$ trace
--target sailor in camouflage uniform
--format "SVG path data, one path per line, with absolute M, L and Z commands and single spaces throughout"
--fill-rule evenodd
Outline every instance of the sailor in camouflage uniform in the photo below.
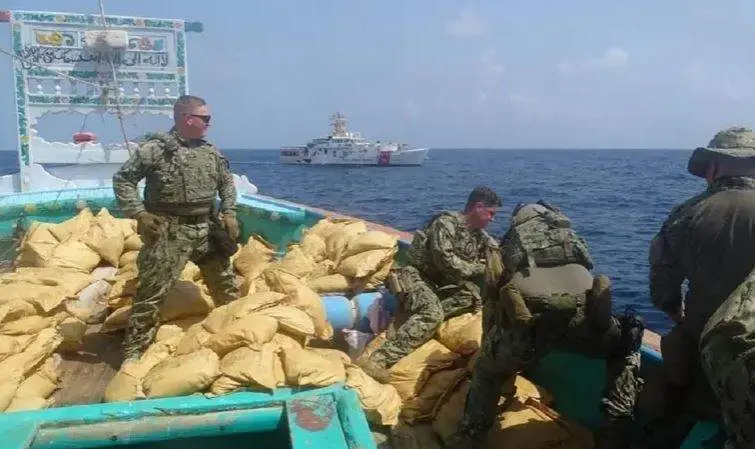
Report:
M 497 252 L 497 243 L 483 229 L 492 221 L 501 201 L 497 194 L 488 187 L 481 186 L 474 189 L 469 196 L 464 213 L 445 211 L 433 217 L 425 228 L 415 233 L 408 255 L 408 265 L 393 270 L 389 278 L 389 290 L 400 299 L 399 312 L 387 335 L 387 340 L 367 358 L 360 358 L 357 362 L 366 372 L 378 381 L 387 382 L 389 378 L 387 370 L 399 360 L 431 339 L 442 322 L 449 318 L 478 310 L 481 306 L 481 286 L 486 267 L 484 259 L 486 252 L 491 244 Z
M 585 241 L 573 231 L 569 219 L 555 207 L 541 201 L 535 204 L 521 205 L 514 210 L 510 229 L 501 241 L 502 257 L 506 271 L 498 299 L 495 303 L 495 313 L 491 329 L 484 334 L 480 355 L 473 370 L 471 382 L 457 436 L 449 445 L 456 448 L 473 448 L 483 442 L 498 413 L 497 407 L 503 384 L 514 375 L 537 364 L 540 359 L 552 350 L 564 350 L 607 359 L 607 380 L 602 403 L 605 422 L 596 435 L 596 448 L 620 447 L 621 441 L 626 439 L 641 381 L 639 377 L 640 355 L 639 351 L 644 329 L 639 317 L 630 314 L 617 318 L 611 314 L 610 281 L 604 275 L 593 277 L 589 270 L 593 265 Z
M 221 218 L 219 222 L 234 242 L 238 239 L 239 228 L 236 216 L 236 189 L 228 163 L 217 148 L 204 139 L 210 120 L 209 110 L 204 100 L 198 97 L 185 95 L 179 98 L 174 106 L 174 126 L 169 132 L 150 136 L 113 177 L 113 186 L 117 202 L 125 216 L 135 218 L 138 224 L 138 231 L 144 242 L 137 259 L 139 278 L 124 343 L 124 360 L 137 359 L 154 339 L 159 318 L 159 307 L 166 295 L 174 286 L 188 260 L 197 263 L 213 298 L 218 305 L 237 298 L 239 293 L 229 258 L 220 256 L 211 248 L 209 235 L 214 222 L 209 215 L 219 192 Z M 146 180 L 144 203 L 140 199 L 138 184 L 142 179 Z
M 688 161 L 688 172 L 707 180 L 708 186 L 706 190 L 674 208 L 650 246 L 650 293 L 653 304 L 668 315 L 676 325 L 662 338 L 663 368 L 657 381 L 659 392 L 649 387 L 657 383 L 648 379 L 648 396 L 658 399 L 648 411 L 653 413 L 640 436 L 637 448 L 677 448 L 698 420 L 715 420 L 723 413 L 732 447 L 752 447 L 755 442 L 752 403 L 752 368 L 747 359 L 752 347 L 752 300 L 746 288 L 730 296 L 752 271 L 755 266 L 755 136 L 749 128 L 735 127 L 718 132 L 706 148 L 697 148 Z M 682 297 L 682 285 L 686 278 L 690 286 L 686 294 Z M 707 322 L 708 329 L 700 340 Z M 707 368 L 707 381 L 702 368 Z M 750 331 L 750 338 L 743 338 Z

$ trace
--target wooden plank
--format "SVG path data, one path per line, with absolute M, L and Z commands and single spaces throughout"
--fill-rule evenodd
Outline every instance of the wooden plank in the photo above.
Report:
M 89 327 L 78 351 L 61 353 L 63 360 L 61 364 L 61 388 L 53 395 L 55 407 L 86 404 L 99 403 L 103 401 L 106 387 L 119 368 L 122 361 L 122 343 L 124 335 L 122 331 L 107 334 L 99 333 L 101 325 L 94 325 Z

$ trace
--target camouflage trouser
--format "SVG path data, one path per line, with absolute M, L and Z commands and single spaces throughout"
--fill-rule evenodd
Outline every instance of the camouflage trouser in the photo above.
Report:
M 194 262 L 199 266 L 203 278 L 216 304 L 221 305 L 238 298 L 239 292 L 230 260 L 211 254 L 208 239 L 209 224 L 172 224 L 168 228 L 166 234 L 152 242 L 145 242 L 137 258 L 139 278 L 124 342 L 124 360 L 138 357 L 153 341 L 159 321 L 161 304 L 166 295 L 175 285 L 188 260 Z
M 661 342 L 661 351 L 664 359 L 655 373 L 647 379 L 646 388 L 641 399 L 643 420 L 641 428 L 635 437 L 635 447 L 651 449 L 678 449 L 699 420 L 718 419 L 718 410 L 715 399 L 702 371 L 699 360 L 696 339 L 689 336 L 685 324 L 682 323 L 663 336 Z
M 406 290 L 400 297 L 399 310 L 395 319 L 386 335 L 386 341 L 370 355 L 370 359 L 385 368 L 389 368 L 399 360 L 431 339 L 444 320 L 473 310 L 480 305 L 480 291 L 478 286 L 472 283 L 444 286 L 435 290 L 422 278 L 418 270 L 411 266 L 401 267 L 399 274 L 403 286 Z
M 709 321 L 701 339 L 700 350 L 701 365 L 712 389 L 720 404 L 720 409 L 727 438 L 726 449 L 755 448 L 755 341 L 753 337 L 755 331 L 755 275 L 751 274 L 749 278 L 733 292 L 714 314 Z
M 498 404 L 503 384 L 512 376 L 533 366 L 551 350 L 565 350 L 578 352 L 591 357 L 607 358 L 607 380 L 602 401 L 602 408 L 607 419 L 631 417 L 641 385 L 639 377 L 640 355 L 639 350 L 626 350 L 622 349 L 620 323 L 612 316 L 612 323 L 608 330 L 598 330 L 582 317 L 577 317 L 568 323 L 543 321 L 532 327 L 518 326 L 505 326 L 495 323 L 489 331 L 484 333 L 480 356 L 472 372 L 471 384 L 465 404 L 464 413 L 459 426 L 459 436 L 475 440 L 484 438 L 498 414 Z

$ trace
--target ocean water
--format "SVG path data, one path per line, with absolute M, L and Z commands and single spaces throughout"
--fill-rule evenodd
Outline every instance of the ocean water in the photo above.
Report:
M 224 150 L 231 161 L 234 172 L 247 175 L 263 194 L 344 213 L 411 232 L 420 227 L 435 213 L 444 209 L 462 209 L 471 188 L 483 183 L 495 189 L 503 199 L 504 207 L 488 231 L 496 237 L 504 235 L 513 206 L 520 202 L 531 202 L 544 199 L 561 208 L 573 220 L 573 225 L 587 241 L 596 265 L 595 272 L 611 276 L 614 287 L 614 310 L 620 312 L 629 304 L 643 315 L 649 328 L 662 333 L 670 327 L 670 321 L 650 304 L 648 286 L 648 250 L 650 241 L 673 206 L 704 189 L 704 181 L 688 174 L 685 168 L 690 151 L 660 150 L 431 150 L 429 162 L 421 167 L 361 167 L 295 166 L 278 164 L 277 150 Z M 17 171 L 16 152 L 0 152 L 0 174 Z

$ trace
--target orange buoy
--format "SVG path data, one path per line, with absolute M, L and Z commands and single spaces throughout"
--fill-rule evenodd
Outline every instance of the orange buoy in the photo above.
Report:
M 87 142 L 91 142 L 96 140 L 96 136 L 94 133 L 90 132 L 81 132 L 73 134 L 73 141 L 77 144 Z

